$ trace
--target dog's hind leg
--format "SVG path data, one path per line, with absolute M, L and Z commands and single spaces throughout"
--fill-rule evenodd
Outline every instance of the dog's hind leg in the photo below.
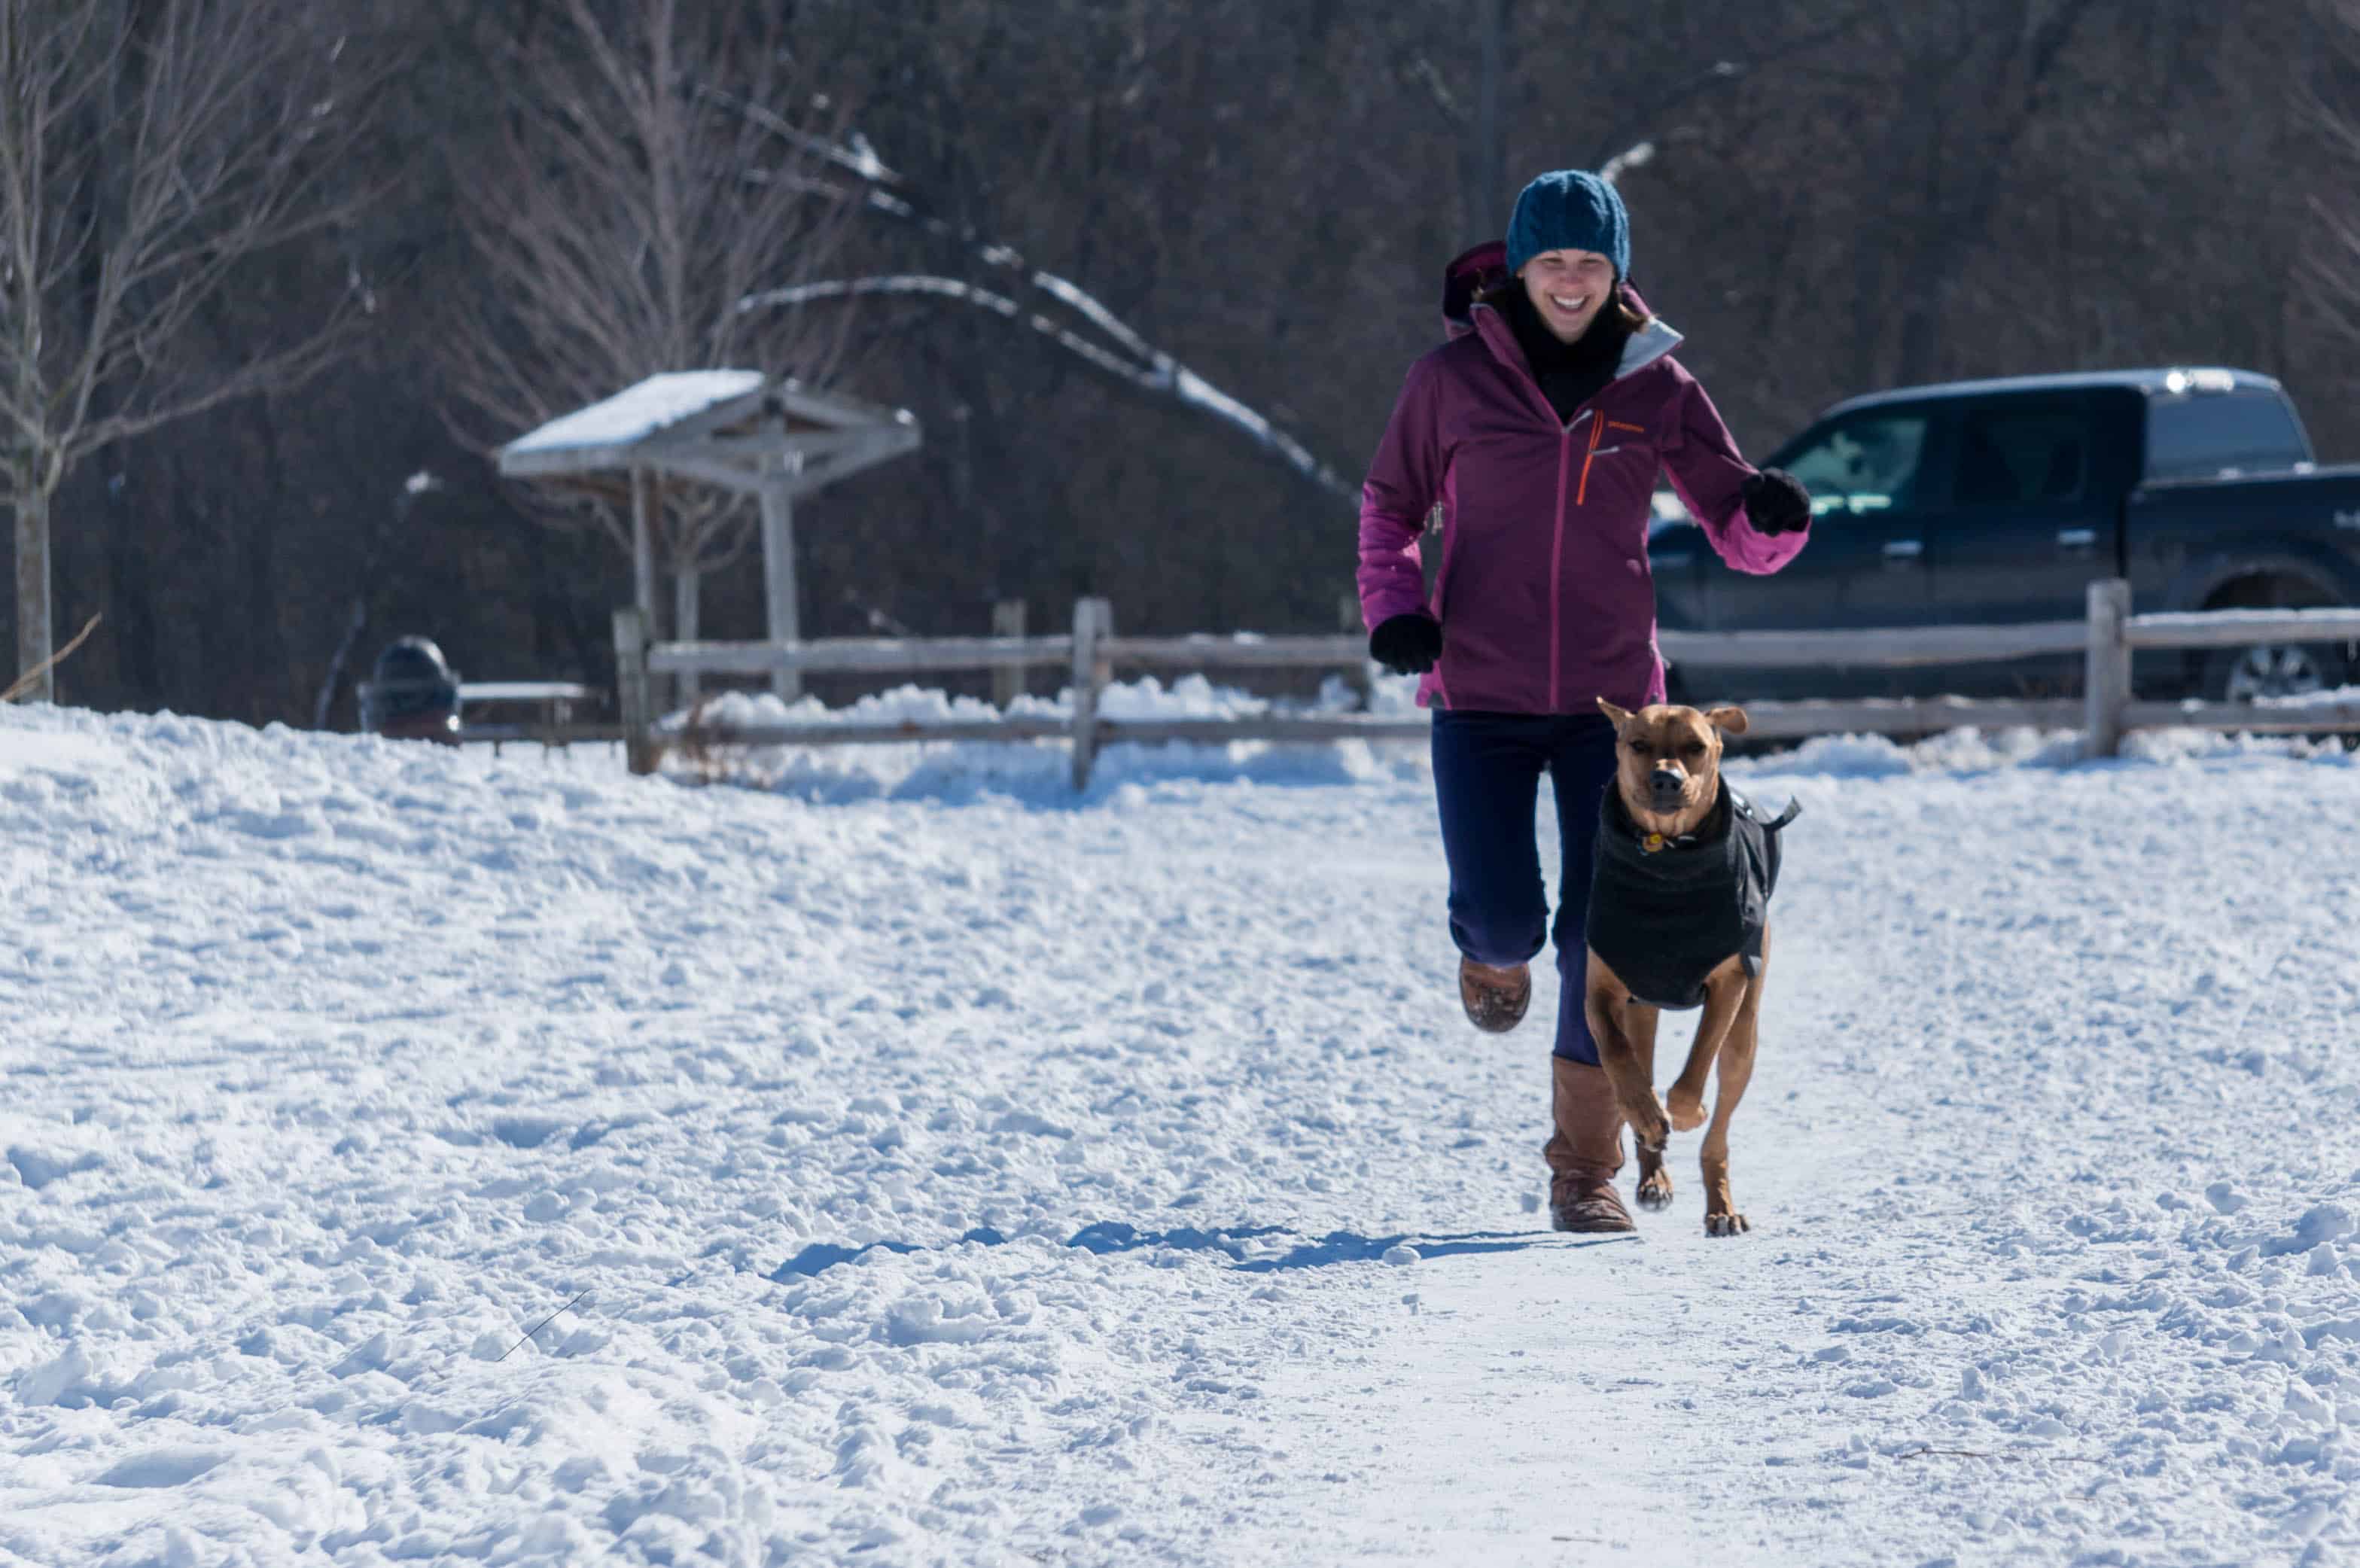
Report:
M 1670 1122 L 1676 1130 L 1691 1130 L 1705 1123 L 1704 1094 L 1706 1081 L 1751 991 L 1742 959 L 1733 957 L 1716 969 L 1706 980 L 1703 1007 L 1688 1056 L 1680 1074 L 1666 1097 Z
M 1718 1093 L 1700 1153 L 1700 1168 L 1706 1193 L 1706 1233 L 1713 1236 L 1738 1236 L 1751 1229 L 1748 1220 L 1734 1205 L 1729 1181 L 1729 1127 L 1753 1073 L 1758 1042 L 1759 1017 L 1766 969 L 1766 934 L 1763 964 L 1744 992 L 1743 1000 L 1719 1051 Z
M 1664 1162 L 1665 1149 L 1638 1142 L 1636 1149 L 1638 1171 L 1636 1199 L 1642 1206 L 1650 1209 L 1663 1209 L 1671 1203 L 1675 1186 Z M 1622 1022 L 1644 1079 L 1651 1085 L 1654 1082 L 1659 1010 L 1633 1000 L 1622 1008 Z

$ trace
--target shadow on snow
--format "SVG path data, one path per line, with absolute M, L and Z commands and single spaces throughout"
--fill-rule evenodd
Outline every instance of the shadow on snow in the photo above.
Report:
M 1472 1233 L 1459 1236 L 1426 1236 L 1402 1235 L 1374 1238 L 1338 1231 L 1316 1239 L 1296 1237 L 1291 1248 L 1273 1256 L 1251 1256 L 1264 1249 L 1251 1244 L 1293 1234 L 1275 1227 L 1177 1228 L 1152 1233 L 1121 1222 L 1109 1221 L 1087 1226 L 1067 1240 L 1066 1246 L 1101 1256 L 1147 1249 L 1219 1252 L 1234 1260 L 1240 1272 L 1264 1272 L 1381 1260 L 1393 1247 L 1414 1246 L 1423 1260 L 1459 1255 L 1518 1251 L 1543 1244 L 1562 1248 L 1605 1245 L 1636 1236 L 1603 1236 L 1578 1239 L 1543 1232 Z M 807 1246 L 767 1277 L 776 1283 L 807 1278 L 875 1250 L 907 1255 L 930 1250 L 908 1242 L 880 1241 L 858 1248 L 818 1243 Z M 960 1242 L 989 1246 L 1005 1246 L 1007 1238 L 992 1229 L 980 1227 L 965 1232 Z

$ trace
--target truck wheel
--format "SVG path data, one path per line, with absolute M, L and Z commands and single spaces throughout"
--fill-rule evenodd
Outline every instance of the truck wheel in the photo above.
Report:
M 2350 679 L 2349 662 L 2342 646 L 2325 645 L 2260 645 L 2215 650 L 2206 660 L 2202 677 L 2203 694 L 2213 702 L 2251 702 L 2260 698 L 2284 698 L 2303 696 L 2339 687 Z

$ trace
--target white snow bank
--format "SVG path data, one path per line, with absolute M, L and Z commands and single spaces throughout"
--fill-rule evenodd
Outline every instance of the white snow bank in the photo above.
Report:
M 734 747 L 726 776 L 814 800 L 961 799 L 989 793 L 1059 808 L 1073 803 L 1067 743 L 1058 739 L 1042 742 L 923 742 L 871 744 L 852 747 Z M 1216 746 L 1175 742 L 1153 746 L 1126 743 L 1104 748 L 1094 768 L 1090 799 L 1102 800 L 1127 789 L 1164 781 L 1251 781 L 1270 784 L 1337 784 L 1414 776 L 1426 766 L 1424 743 L 1283 744 L 1247 742 Z M 1004 712 L 986 701 L 912 686 L 867 696 L 834 710 L 809 695 L 791 706 L 769 692 L 723 691 L 705 702 L 704 722 L 717 728 L 796 724 L 893 723 L 920 725 L 993 720 Z M 1153 677 L 1111 684 L 1100 694 L 1100 713 L 1109 718 L 1246 718 L 1274 712 L 1328 713 L 1349 711 L 1357 700 L 1341 677 L 1330 677 L 1312 700 L 1262 698 L 1189 674 L 1166 684 Z M 1072 716 L 1071 691 L 1051 698 L 1024 694 L 1005 711 L 1009 716 L 1065 722 Z M 1378 703 L 1403 700 L 1414 712 L 1414 683 L 1381 678 Z M 674 759 L 673 772 L 694 773 L 694 764 Z M 677 728 L 688 715 L 670 714 L 662 724 Z
M 962 799 L 989 793 L 1055 807 L 1072 803 L 1065 741 L 1011 743 L 919 741 L 845 747 L 732 747 L 725 776 L 814 800 Z M 1425 740 L 1372 742 L 1118 745 L 1104 749 L 1093 775 L 1092 800 L 1137 786 L 1182 781 L 1316 785 L 1426 778 L 1429 769 Z M 1961 729 L 1907 743 L 1876 735 L 1820 735 L 1785 748 L 1732 756 L 1732 777 L 1878 778 L 2072 766 L 2081 757 L 2080 733 L 2018 727 L 1995 731 Z M 833 709 L 809 695 L 791 706 L 767 692 L 724 691 L 706 700 L 703 722 L 718 728 L 797 724 L 892 723 L 919 725 L 993 721 L 1003 711 L 980 699 L 909 684 Z M 1268 699 L 1190 674 L 1166 684 L 1152 677 L 1109 686 L 1100 711 L 1112 718 L 1245 718 L 1271 712 L 1339 713 L 1356 710 L 1357 698 L 1341 677 L 1330 677 L 1314 700 Z M 2340 764 L 2349 760 L 2337 743 L 2162 729 L 2135 733 L 2125 741 L 2124 757 L 2133 762 L 2172 763 L 2278 756 Z M 1373 677 L 1370 711 L 1392 716 L 1415 715 L 1415 678 L 1378 674 Z M 1021 696 L 1006 714 L 1064 723 L 1072 713 L 1069 690 L 1054 697 Z M 689 716 L 683 711 L 661 721 L 675 729 Z
M 2346 685 L 2299 696 L 2256 698 L 2256 705 L 2264 707 L 2300 709 L 2311 706 L 2335 706 L 2360 702 L 2360 685 Z
M 1178 774 L 1117 786 L 1074 811 L 992 796 L 823 805 L 759 790 L 692 789 L 552 761 L 158 717 L 0 710 L 0 1561 L 36 1563 L 1183 1563 L 1647 1561 L 1739 1563 L 2334 1562 L 2360 1552 L 2360 871 L 2322 830 L 2360 815 L 2360 775 L 2344 758 L 2206 742 L 2109 765 L 2052 767 L 2018 741 L 1948 766 L 1787 768 L 1808 811 L 1790 829 L 1760 1069 L 1733 1137 L 1743 1241 L 1702 1236 L 1691 1134 L 1674 1141 L 1677 1201 L 1633 1243 L 1585 1247 L 1539 1228 L 1553 971 L 1518 1036 L 1476 1037 L 1459 1014 L 1429 781 L 1413 769 L 1284 791 Z M 1747 767 L 1775 800 L 1779 757 Z

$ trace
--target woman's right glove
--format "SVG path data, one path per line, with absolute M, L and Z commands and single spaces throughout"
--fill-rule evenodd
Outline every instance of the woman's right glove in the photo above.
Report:
M 1778 468 L 1766 468 L 1745 479 L 1742 487 L 1742 501 L 1750 521 L 1757 531 L 1772 536 L 1808 529 L 1813 515 L 1811 497 L 1805 486 L 1791 474 Z
M 1435 668 L 1443 648 L 1442 631 L 1437 622 L 1425 614 L 1410 613 L 1393 616 L 1379 624 L 1371 632 L 1369 644 L 1371 658 L 1394 674 L 1422 674 Z

